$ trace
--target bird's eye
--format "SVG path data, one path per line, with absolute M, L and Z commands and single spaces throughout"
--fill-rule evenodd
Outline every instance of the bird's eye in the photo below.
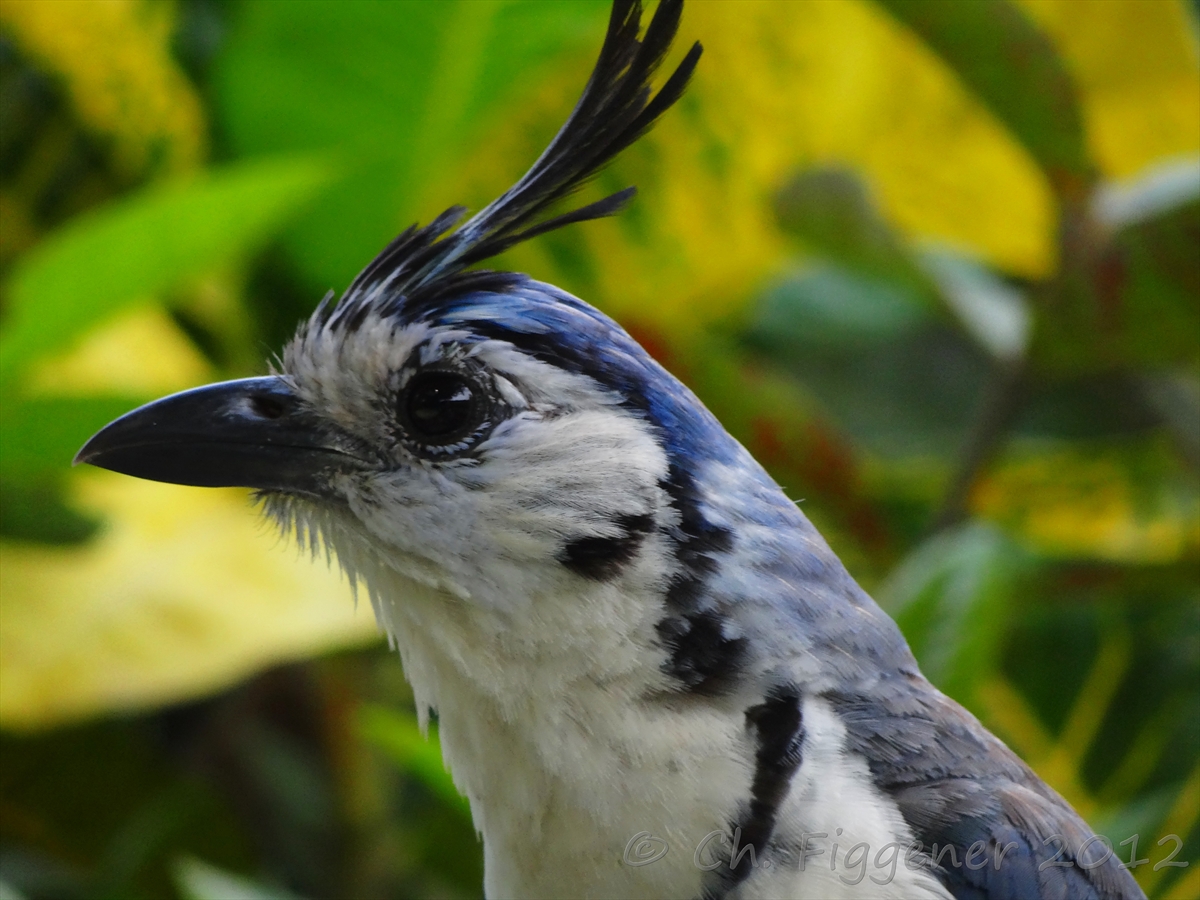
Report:
M 399 409 L 407 438 L 429 448 L 447 447 L 475 435 L 488 418 L 488 405 L 486 392 L 472 379 L 458 372 L 446 371 L 432 371 L 414 374 L 400 396 Z

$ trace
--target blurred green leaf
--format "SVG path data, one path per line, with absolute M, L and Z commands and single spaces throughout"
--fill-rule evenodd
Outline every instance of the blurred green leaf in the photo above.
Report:
M 602 0 L 548 5 L 532 2 L 457 0 L 438 2 L 351 3 L 313 0 L 300 4 L 248 3 L 215 71 L 222 119 L 234 145 L 245 154 L 338 148 L 351 163 L 349 177 L 319 203 L 290 234 L 288 242 L 298 266 L 317 287 L 340 287 L 410 219 L 416 217 L 428 184 L 461 162 L 469 141 L 506 98 L 527 84 L 530 76 L 567 45 L 597 44 L 607 6 Z
M 412 773 L 430 790 L 448 804 L 469 816 L 469 808 L 466 800 L 458 791 L 445 767 L 435 730 L 427 737 L 421 733 L 414 715 L 397 711 L 377 704 L 369 704 L 362 707 L 358 717 L 359 731 L 363 738 L 383 751 L 394 764 L 404 771 Z
M 0 409 L 0 532 L 6 538 L 46 543 L 64 544 L 84 542 L 95 533 L 99 521 L 74 510 L 63 497 L 63 482 L 74 455 L 91 434 L 108 422 L 139 405 L 140 400 L 126 397 L 57 397 L 23 398 L 10 398 Z
M 1155 365 L 1194 364 L 1200 361 L 1200 199 L 1194 199 L 1154 217 L 1128 226 L 1115 237 L 1113 252 L 1101 274 L 1099 326 L 1103 331 L 1115 328 L 1121 333 L 1122 358 L 1130 363 Z M 1114 281 L 1111 291 L 1105 291 L 1107 281 Z
M 1109 371 L 1062 379 L 1042 379 L 1028 385 L 1026 403 L 1013 424 L 1015 434 L 1024 437 L 1094 440 L 1100 438 L 1145 435 L 1160 428 L 1163 418 L 1146 402 L 1147 384 L 1125 372 Z
M 75 860 L 69 863 L 42 849 L 36 849 L 23 842 L 14 841 L 6 835 L 3 851 L 0 855 L 0 880 L 11 890 L 16 891 L 17 899 L 48 897 L 88 897 L 90 876 Z
M 961 254 L 939 249 L 928 249 L 921 254 L 922 263 L 940 287 L 942 296 L 955 314 L 966 332 L 995 358 L 1015 361 L 1023 356 L 1029 339 L 1032 324 L 1030 311 L 1022 292 L 1008 284 L 982 264 Z
M 1172 367 L 1200 365 L 1200 209 L 1200 160 L 1186 159 L 1157 164 L 1129 181 L 1103 185 L 1093 197 L 1088 233 L 1076 237 L 1084 265 L 1069 273 L 1069 288 L 1041 304 L 1033 356 L 1048 369 L 1079 373 L 1133 366 Z
M 1180 372 L 1171 374 L 1147 375 L 1142 380 L 1142 391 L 1150 406 L 1157 411 L 1167 425 L 1181 452 L 1195 470 L 1200 470 L 1200 378 L 1187 373 Z
M 878 212 L 861 180 L 852 171 L 837 169 L 815 169 L 797 175 L 776 196 L 776 211 L 781 227 L 823 258 L 837 263 L 851 278 L 821 271 L 826 283 L 790 281 L 791 308 L 806 307 L 803 340 L 821 342 L 824 337 L 846 340 L 856 333 L 892 336 L 921 317 L 917 306 L 932 310 L 946 307 L 971 337 L 997 358 L 1012 359 L 1022 356 L 1032 323 L 1023 296 L 978 261 L 944 248 L 930 248 L 918 253 Z M 786 321 L 771 321 L 768 327 L 787 326 Z M 769 316 L 773 306 L 769 296 L 766 312 Z M 795 326 L 789 332 L 800 339 Z M 904 307 L 904 322 L 897 318 Z
M 836 264 L 819 263 L 783 278 L 765 293 L 749 334 L 755 340 L 775 345 L 786 344 L 794 350 L 809 347 L 856 348 L 864 350 L 870 345 L 910 334 L 932 318 L 910 290 L 901 285 L 862 274 Z
M 171 846 L 173 840 L 185 832 L 188 821 L 195 813 L 193 796 L 185 785 L 171 787 L 150 797 L 135 809 L 108 838 L 95 873 L 95 893 L 104 896 L 119 896 L 132 894 L 139 874 L 145 872 L 163 852 Z
M 972 409 L 988 375 L 989 361 L 969 340 L 934 319 L 895 286 L 872 280 L 836 267 L 822 265 L 781 283 L 765 293 L 758 315 L 745 334 L 751 348 L 782 366 L 862 448 L 889 458 L 925 455 L 946 461 L 955 454 L 964 437 Z
M 1007 632 L 1005 627 L 1015 580 L 1026 563 L 1026 556 L 996 528 L 974 522 L 937 535 L 920 545 L 903 561 L 880 590 L 880 601 L 901 627 L 926 676 L 943 691 L 969 704 L 976 684 L 993 671 Z
M 117 396 L 85 397 L 44 397 L 8 399 L 0 410 L 0 477 L 9 478 L 27 477 L 49 471 L 62 472 L 69 467 L 75 454 L 89 437 L 107 423 L 140 405 L 145 399 Z
M 912 29 L 953 68 L 966 85 L 1001 119 L 1040 165 L 1058 194 L 1065 197 L 1081 197 L 1092 177 L 1076 88 L 1054 45 L 1015 4 L 1004 0 L 878 0 L 889 12 Z
M 277 886 L 269 886 L 246 877 L 225 871 L 193 857 L 182 857 L 176 861 L 174 868 L 175 883 L 184 900 L 298 900 L 296 895 Z
M 337 814 L 333 787 L 321 765 L 321 759 L 300 741 L 282 729 L 267 725 L 247 729 L 241 748 L 248 768 L 254 772 L 256 782 L 272 804 L 289 823 L 288 831 L 295 843 L 291 853 L 303 853 L 306 858 L 293 861 L 293 868 L 301 871 L 306 863 L 312 863 L 315 844 L 329 844 Z M 315 835 L 321 840 L 304 840 Z
M 923 270 L 917 265 L 904 240 L 880 214 L 859 177 L 849 170 L 830 168 L 805 171 L 793 178 L 776 196 L 776 210 L 779 223 L 786 232 L 801 239 L 809 249 L 875 281 L 887 282 L 910 297 L 910 301 L 922 302 L 931 309 L 938 306 L 937 289 Z
M 0 477 L 0 538 L 55 544 L 75 544 L 84 542 L 95 534 L 100 524 L 98 520 L 72 509 L 65 500 L 62 479 L 53 478 L 37 479 L 16 479 Z
M 331 179 L 330 167 L 309 158 L 246 162 L 186 182 L 153 188 L 73 221 L 23 260 L 7 285 L 8 311 L 0 341 L 0 373 L 6 380 L 37 355 L 64 346 L 81 333 L 130 302 L 164 291 L 253 249 Z

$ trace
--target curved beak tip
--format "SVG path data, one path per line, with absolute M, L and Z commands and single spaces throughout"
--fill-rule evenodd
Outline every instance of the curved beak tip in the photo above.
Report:
M 95 455 L 92 449 L 92 444 L 96 435 L 94 435 L 76 452 L 71 461 L 71 466 L 74 467 L 83 464 L 88 464 Z M 97 435 L 101 433 L 97 431 Z
M 76 452 L 71 465 L 87 464 L 154 481 L 205 487 L 233 486 L 313 493 L 320 490 L 326 470 L 349 464 L 351 459 L 330 445 L 321 425 L 299 409 L 295 396 L 281 379 L 271 376 L 209 385 L 160 399 L 124 415 L 100 429 Z

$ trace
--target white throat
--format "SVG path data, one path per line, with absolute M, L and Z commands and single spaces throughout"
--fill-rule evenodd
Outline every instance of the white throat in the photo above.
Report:
M 483 612 L 446 593 L 417 584 L 393 571 L 376 566 L 364 570 L 380 618 L 400 653 L 420 709 L 437 708 L 444 758 L 460 790 L 466 795 L 485 846 L 485 888 L 488 896 L 573 897 L 586 885 L 594 896 L 662 897 L 691 883 L 699 893 L 703 873 L 682 850 L 648 867 L 631 867 L 621 863 L 629 841 L 645 831 L 681 848 L 697 845 L 707 833 L 727 827 L 721 815 L 736 794 L 749 792 L 753 751 L 737 718 L 698 703 L 669 708 L 647 697 L 647 684 L 667 683 L 659 668 L 662 655 L 647 642 L 630 641 L 629 634 L 653 635 L 656 602 L 650 597 L 572 595 L 564 605 L 545 597 L 532 600 L 543 634 L 574 636 L 572 645 L 542 640 L 495 610 Z M 618 592 L 614 585 L 595 585 L 594 592 Z

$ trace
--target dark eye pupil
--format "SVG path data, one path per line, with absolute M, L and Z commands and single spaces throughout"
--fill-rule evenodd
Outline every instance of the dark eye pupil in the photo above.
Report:
M 415 432 L 414 437 L 446 440 L 461 436 L 476 426 L 476 392 L 472 384 L 463 376 L 449 372 L 432 372 L 415 375 L 405 391 L 405 410 L 410 428 Z

